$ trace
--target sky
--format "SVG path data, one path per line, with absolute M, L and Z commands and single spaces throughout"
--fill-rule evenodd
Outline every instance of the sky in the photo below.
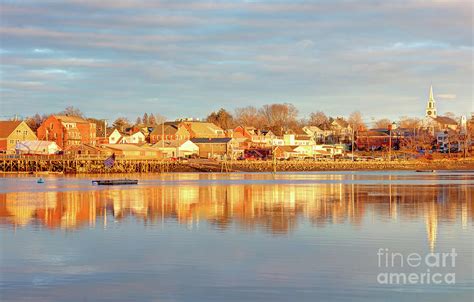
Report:
M 17 114 L 21 116 L 57 112 L 68 106 L 78 107 L 89 117 L 113 119 L 121 115 L 133 119 L 144 112 L 158 113 L 171 119 L 182 117 L 204 117 L 222 107 L 231 110 L 235 108 L 285 102 L 294 104 L 299 110 L 299 117 L 306 117 L 310 112 L 321 110 L 332 116 L 348 116 L 352 111 L 360 110 L 366 120 L 385 118 L 397 119 L 402 116 L 423 117 L 430 85 L 434 91 L 439 113 L 450 112 L 469 115 L 473 110 L 473 0 L 372 0 L 344 1 L 332 0 L 310 1 L 202 1 L 80 0 L 62 1 L 0 0 L 0 120 Z

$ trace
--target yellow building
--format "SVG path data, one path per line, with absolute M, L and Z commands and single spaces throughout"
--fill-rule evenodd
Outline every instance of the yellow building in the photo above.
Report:
M 30 141 L 37 140 L 37 136 L 35 134 L 27 124 L 23 121 L 0 121 L 0 153 L 15 153 L 15 148 L 17 143 L 21 141 Z

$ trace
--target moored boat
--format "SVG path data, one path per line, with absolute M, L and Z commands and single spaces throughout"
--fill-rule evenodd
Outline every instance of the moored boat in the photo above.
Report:
M 112 179 L 110 180 L 93 180 L 92 182 L 93 184 L 102 185 L 134 185 L 138 184 L 138 180 L 128 179 Z

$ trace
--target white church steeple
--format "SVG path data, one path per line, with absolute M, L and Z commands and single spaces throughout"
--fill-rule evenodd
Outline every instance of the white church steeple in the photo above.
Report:
M 435 118 L 437 117 L 437 113 L 436 106 L 433 94 L 433 89 L 431 84 L 430 89 L 429 98 L 426 109 L 426 117 L 431 117 Z

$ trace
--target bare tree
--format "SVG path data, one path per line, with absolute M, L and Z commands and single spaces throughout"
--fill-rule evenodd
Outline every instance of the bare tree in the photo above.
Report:
M 142 118 L 142 123 L 146 125 L 148 125 L 149 121 L 149 118 L 147 113 L 145 112 Z
M 130 121 L 125 117 L 118 117 L 113 123 L 113 127 L 117 129 L 122 132 L 128 127 L 130 126 Z
M 153 126 L 157 124 L 156 119 L 153 113 L 150 113 L 148 119 L 148 124 L 146 124 L 146 126 L 151 125 L 149 126 Z
M 223 129 L 229 129 L 234 127 L 234 119 L 232 115 L 224 109 L 222 107 L 218 112 L 213 112 L 207 117 L 207 121 L 215 124 Z
M 81 110 L 73 106 L 68 106 L 62 111 L 57 114 L 62 115 L 73 116 L 80 117 L 84 117 L 84 115 L 81 111 Z
M 273 131 L 276 135 L 282 135 L 286 131 L 293 128 L 298 124 L 297 119 L 298 111 L 294 105 L 287 103 L 282 104 L 276 104 L 264 105 L 259 111 L 262 116 L 264 120 L 264 124 Z
M 408 117 L 401 117 L 399 124 L 399 128 L 417 129 L 421 126 L 421 122 L 420 119 L 416 118 Z
M 167 119 L 167 118 L 159 113 L 155 113 L 157 114 L 154 114 L 156 123 L 158 125 L 164 123 Z
M 34 131 L 36 131 L 47 118 L 47 115 L 41 115 L 37 113 L 34 116 L 30 117 L 28 117 L 25 121 L 28 126 Z
M 324 112 L 321 111 L 317 111 L 310 114 L 309 124 L 311 125 L 320 127 L 320 126 L 329 124 L 329 119 Z
M 141 117 L 137 117 L 136 122 L 135 120 L 135 125 L 141 125 L 142 123 Z
M 258 128 L 262 127 L 262 118 L 256 107 L 251 106 L 247 106 L 247 107 L 240 108 L 236 108 L 235 111 L 235 115 L 234 113 L 236 123 L 237 123 L 244 126 L 252 126 Z
M 363 123 L 362 113 L 361 115 L 360 111 L 354 111 L 349 115 L 348 122 L 353 128 L 353 129 L 357 131 L 361 130 L 365 130 L 367 128 L 364 122 Z
M 391 125 L 391 120 L 390 120 L 386 118 L 382 118 L 382 119 L 377 120 L 374 125 L 376 129 L 377 128 L 384 129 L 388 129 L 388 126 Z

